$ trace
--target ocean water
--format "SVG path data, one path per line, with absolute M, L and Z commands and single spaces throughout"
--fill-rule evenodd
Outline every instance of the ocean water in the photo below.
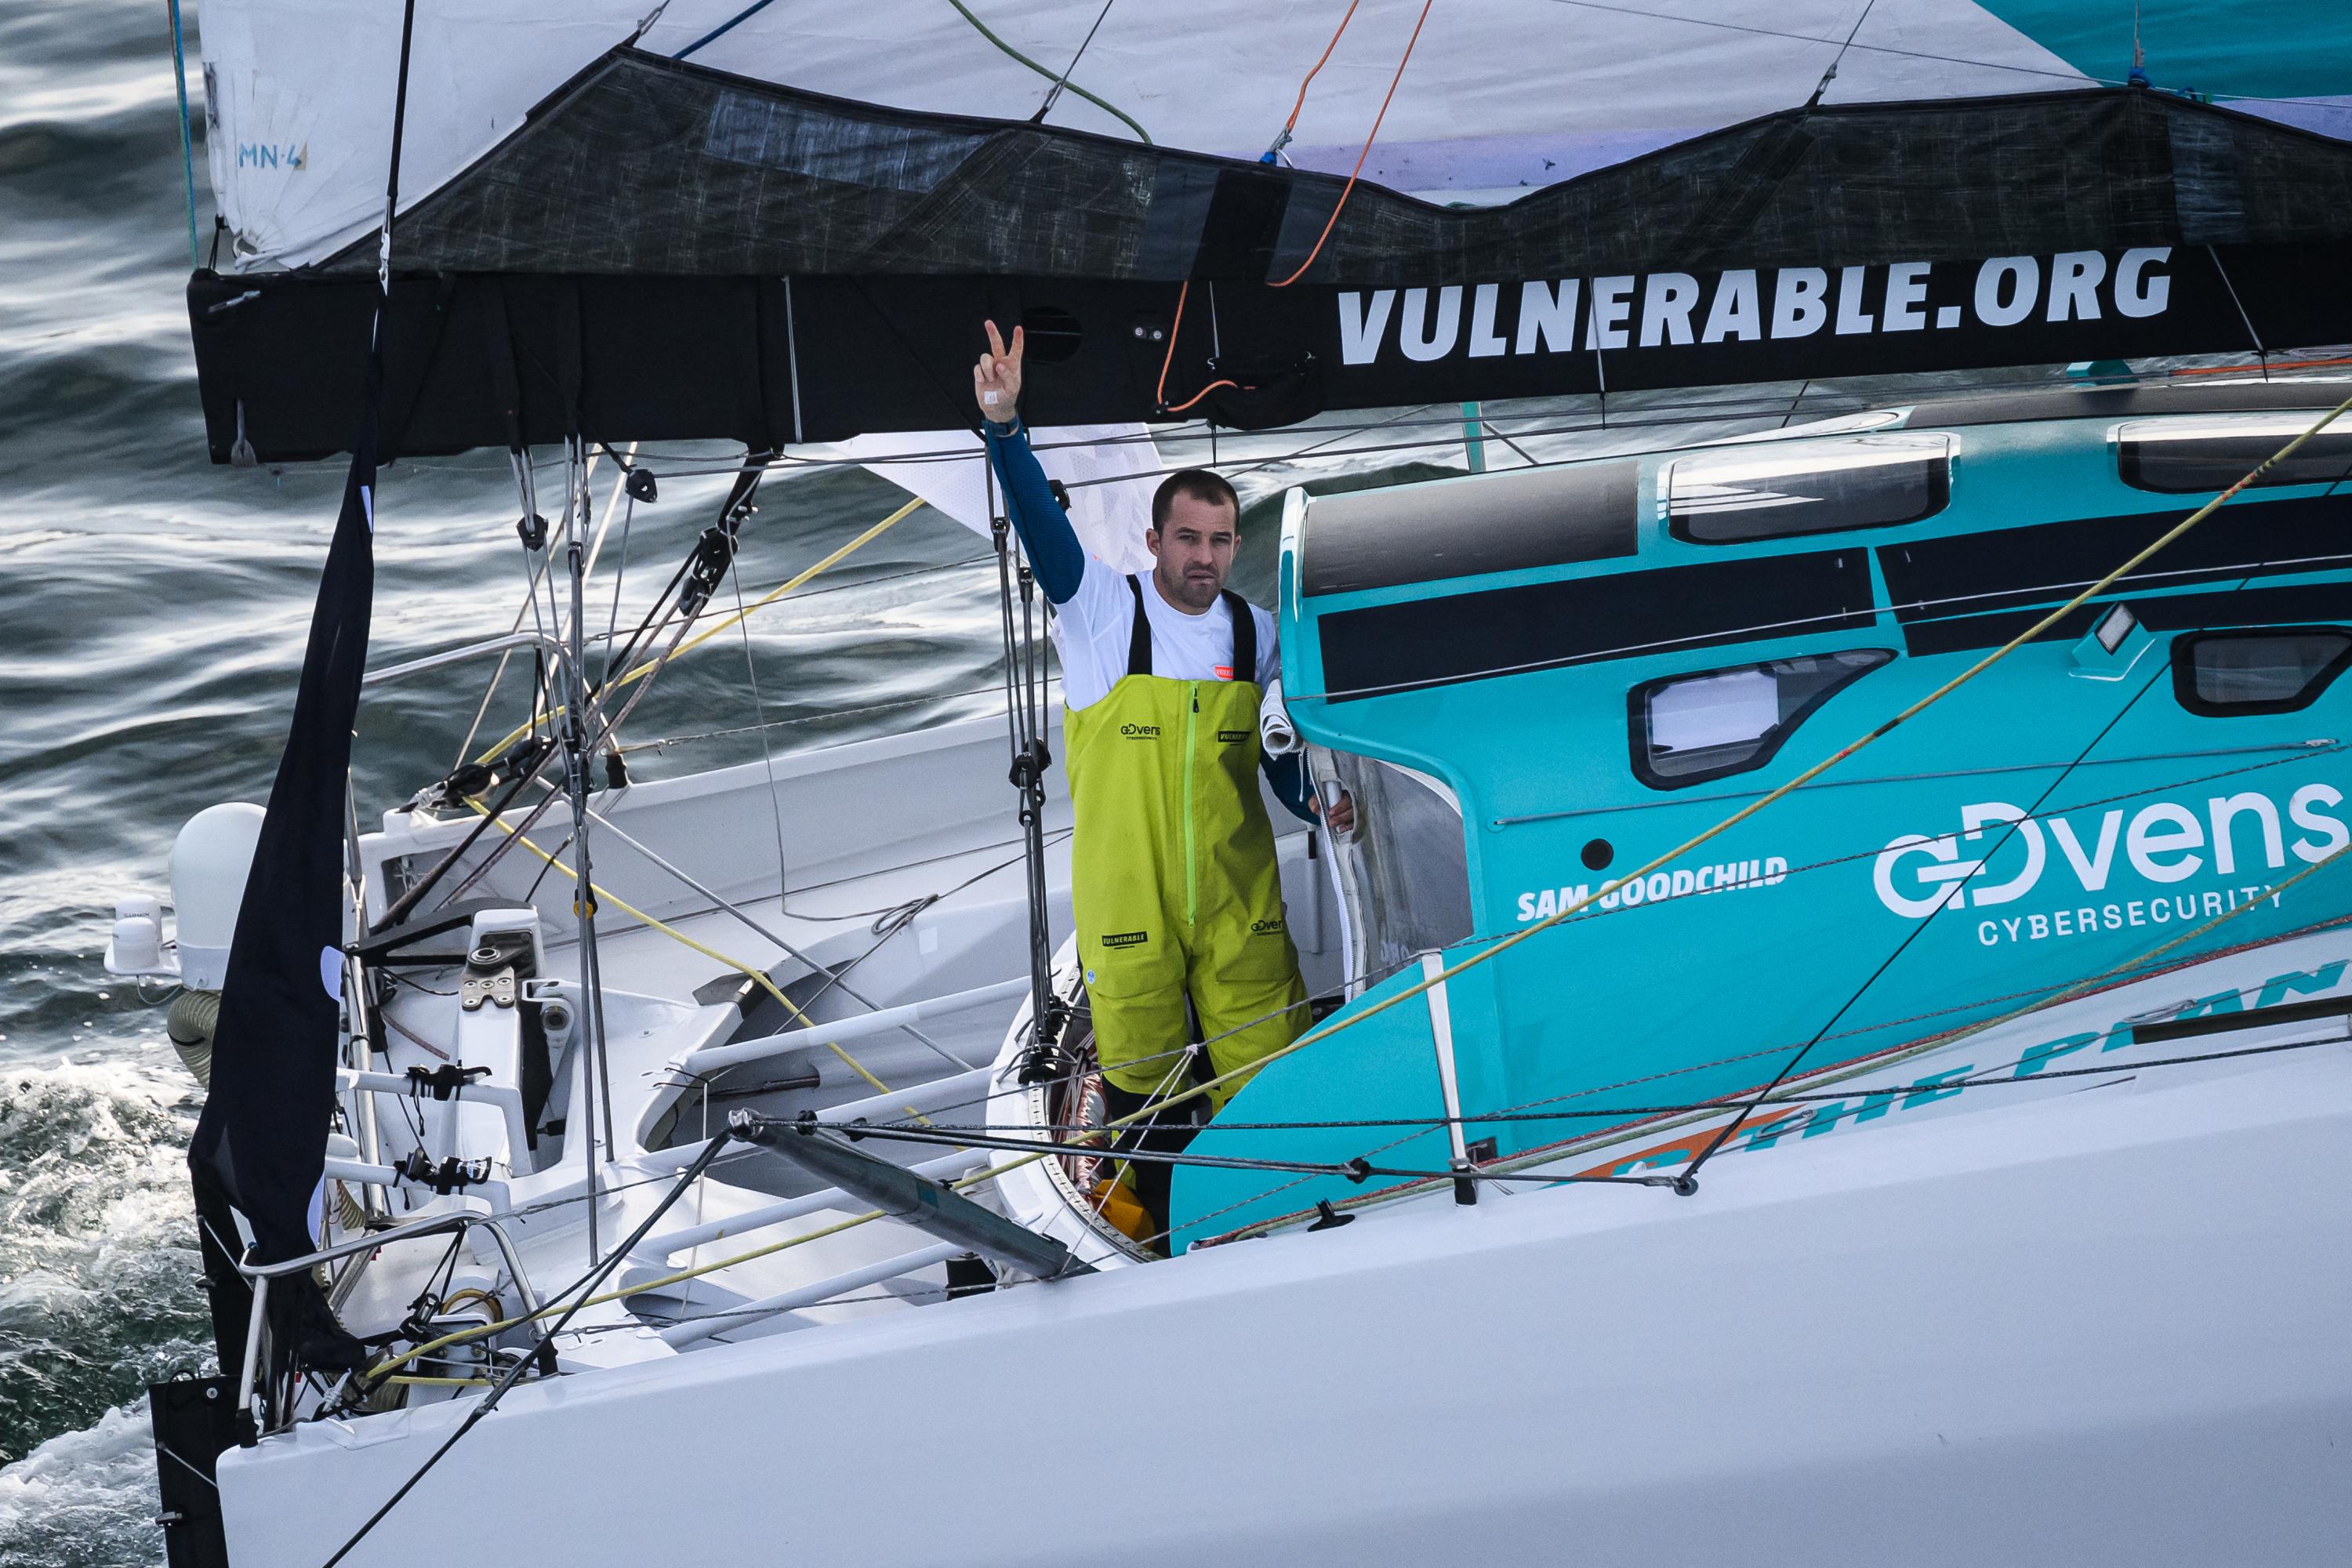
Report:
M 142 1386 L 209 1357 L 183 1160 L 197 1102 L 163 1034 L 161 1008 L 104 973 L 100 958 L 118 894 L 163 890 L 164 858 L 180 823 L 205 804 L 266 798 L 341 479 L 335 466 L 278 473 L 212 468 L 205 458 L 182 295 L 190 262 L 167 11 L 157 0 L 70 5 L 0 3 L 0 1563 L 121 1565 L 162 1560 Z M 778 720 L 767 743 L 790 748 L 968 710 L 993 676 L 994 569 L 971 563 L 982 542 L 927 511 L 878 540 L 788 615 L 762 614 L 748 637 L 761 704 L 751 700 L 742 640 L 718 641 L 665 679 L 631 729 L 645 740 Z M 501 453 L 387 468 L 380 484 L 374 662 L 381 665 L 508 629 L 522 595 L 514 494 Z M 354 765 L 363 812 L 381 811 L 451 764 L 488 669 L 394 688 L 365 715 Z M 892 510 L 904 495 L 862 471 L 820 471 L 769 484 L 740 565 L 749 596 Z M 710 514 L 722 479 L 682 478 L 632 518 L 624 617 L 661 583 Z M 641 772 L 677 772 L 759 754 L 760 738 L 740 735 L 641 755 Z M 518 710 L 502 695 L 484 730 L 502 734 Z M 200 223 L 210 226 L 201 146 L 196 163 Z M 839 720 L 811 716 L 897 703 Z
M 165 1040 L 159 998 L 106 976 L 100 961 L 114 900 L 126 891 L 164 892 L 165 857 L 180 824 L 206 804 L 266 798 L 342 479 L 337 465 L 274 472 L 215 468 L 206 459 L 182 299 L 190 257 L 167 11 L 154 0 L 68 5 L 0 0 L 0 1563 L 118 1566 L 162 1560 L 142 1384 L 205 1365 L 210 1355 L 183 1162 L 198 1100 Z M 996 675 L 996 577 L 977 537 L 925 510 L 890 531 L 782 612 L 770 611 L 667 674 L 630 727 L 640 742 L 768 722 L 775 728 L 638 753 L 639 776 L 698 768 L 974 710 Z M 515 490 L 501 453 L 388 467 L 379 485 L 373 664 L 381 666 L 509 629 L 522 596 Z M 864 471 L 817 469 L 769 481 L 738 565 L 747 598 L 763 591 L 896 509 L 905 494 Z M 362 812 L 373 816 L 454 762 L 488 670 L 397 685 L 370 697 L 354 759 Z M 724 464 L 718 449 L 662 455 L 661 500 L 629 516 L 623 628 L 710 520 L 725 478 L 684 472 Z M 481 727 L 495 738 L 519 717 L 519 680 L 509 680 Z M 212 225 L 201 144 L 195 162 L 199 224 Z M 542 511 L 555 512 L 561 467 L 541 470 Z M 606 542 L 604 595 L 622 542 L 617 522 Z

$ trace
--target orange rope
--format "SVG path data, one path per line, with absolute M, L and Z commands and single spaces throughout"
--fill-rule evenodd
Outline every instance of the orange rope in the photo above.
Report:
M 1361 0 L 1350 0 L 1348 9 L 1322 55 L 1303 79 L 1297 100 L 1275 145 L 1276 151 L 1287 141 L 1302 110 L 1309 85 L 1328 59 L 1356 11 Z
M 1362 169 L 1431 9 L 1434 0 L 1425 0 L 1412 36 L 1355 165 L 1328 222 L 1305 261 L 1288 277 L 1269 286 L 1276 288 L 1285 288 L 1296 282 L 1314 263 L 1346 205 Z
M 1155 401 L 1162 413 L 1182 413 L 1193 407 L 1212 392 L 1223 388 L 1237 388 L 1238 384 L 1228 379 L 1214 380 L 1184 403 L 1171 407 L 1165 403 L 1165 384 L 1175 351 L 1178 334 L 1189 292 L 1189 279 L 1180 289 L 1179 303 L 1169 331 L 1167 350 L 1155 392 Z

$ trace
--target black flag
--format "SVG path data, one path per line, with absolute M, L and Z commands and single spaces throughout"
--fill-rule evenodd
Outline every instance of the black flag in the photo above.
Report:
M 236 1246 L 222 1201 L 242 1214 L 254 1235 L 253 1261 L 277 1263 L 314 1249 L 310 1214 L 320 1184 L 334 1102 L 345 910 L 344 839 L 348 769 L 371 626 L 376 427 L 381 380 L 380 349 L 372 342 L 364 373 L 363 414 L 313 615 L 289 734 L 257 838 L 228 958 L 215 1036 L 210 1089 L 189 1152 L 224 1373 L 236 1376 L 250 1293 L 215 1252 Z M 271 1314 L 279 1349 L 311 1365 L 349 1365 L 359 1347 L 340 1333 L 307 1275 L 293 1275 L 272 1286 Z
M 224 1377 L 239 1377 L 252 1293 L 234 1267 L 238 1251 L 232 1206 L 251 1229 L 255 1263 L 283 1262 L 314 1250 L 311 1207 L 320 1190 L 334 1091 L 343 984 L 344 828 L 352 742 L 371 635 L 373 538 L 382 363 L 415 3 L 404 1 L 389 160 L 377 300 L 364 363 L 361 415 L 341 509 L 320 585 L 289 730 L 247 875 L 224 979 L 208 1095 L 188 1152 L 217 1352 Z M 301 1367 L 364 1369 L 366 1349 L 341 1329 L 309 1270 L 278 1279 L 269 1293 L 274 1377 L 289 1360 Z

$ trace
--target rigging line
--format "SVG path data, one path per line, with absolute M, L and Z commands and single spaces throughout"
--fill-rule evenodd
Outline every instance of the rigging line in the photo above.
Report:
M 1339 197 L 1330 216 L 1305 260 L 1291 275 L 1268 286 L 1282 289 L 1295 283 L 1314 264 L 1358 182 L 1364 164 L 1433 4 L 1433 0 L 1424 0 L 1419 17 L 1351 173 Z
M 1828 88 L 1837 76 L 1839 68 L 1846 53 L 1853 46 L 1861 27 L 1874 5 L 1876 0 L 1866 0 L 1862 11 L 1804 106 L 1805 110 L 1809 111 L 1819 106 Z
M 635 497 L 628 497 L 608 617 L 608 626 L 601 651 L 604 661 L 599 671 L 598 683 L 600 687 L 609 684 L 613 671 L 614 648 L 617 633 L 617 615 L 623 595 L 633 529 Z M 616 741 L 614 750 L 621 750 Z
M 736 623 L 744 658 L 747 681 L 759 723 L 754 726 L 761 742 L 766 789 L 774 837 L 779 907 L 783 909 L 788 900 L 788 864 L 775 770 L 775 760 L 767 730 L 764 701 L 758 680 L 741 584 L 740 552 L 730 561 L 729 577 L 738 605 Z
M 723 1259 L 703 1264 L 587 1300 L 582 1306 L 606 1304 L 667 1287 L 837 1235 L 886 1217 L 881 1210 L 870 1210 L 837 1223 L 771 1243 Z M 380 1363 L 366 1374 L 372 1378 L 449 1345 L 498 1333 L 558 1310 L 552 1302 L 536 1312 L 457 1331 Z M 1022 1168 L 1065 1152 L 1057 1146 L 1033 1151 L 1004 1163 L 992 1165 L 952 1183 L 953 1191 L 963 1192 L 988 1184 Z M 1105 1130 L 1116 1130 L 1143 1117 L 1144 1111 L 1106 1121 Z M 1381 1152 L 1410 1140 L 1408 1136 L 1372 1152 Z
M 1298 115 L 1307 104 L 1307 89 L 1331 59 L 1331 49 L 1339 49 L 1339 41 L 1351 21 L 1355 21 L 1355 9 L 1363 0 L 1348 0 L 1348 12 L 1331 30 L 1331 39 L 1298 83 L 1298 101 L 1291 104 L 1291 119 L 1282 121 L 1282 132 L 1267 148 L 1261 163 L 1273 163 L 1275 154 L 1289 144 L 1292 132 L 1298 130 Z
M 1423 1180 L 1463 1178 L 1484 1181 L 1667 1186 L 1675 1177 L 1580 1174 L 1568 1176 L 1478 1171 L 1461 1172 L 1375 1166 L 1361 1157 L 1349 1162 L 1316 1162 L 1213 1155 L 1160 1150 L 1133 1145 L 1098 1155 L 1112 1163 L 1130 1162 L 1232 1170 L 1249 1170 L 1364 1179 L 1376 1176 Z M 856 1130 L 859 1139 L 1031 1153 L 1044 1158 L 1071 1153 L 1068 1145 L 1018 1139 L 955 1135 L 883 1125 L 868 1125 Z M 794 1130 L 797 1123 L 761 1117 L 761 1123 L 782 1130 Z
M 1592 0 L 1551 0 L 1556 4 L 1649 19 L 1807 43 L 1830 44 L 1838 41 L 1832 38 L 1690 16 L 1676 15 Z M 2122 81 L 2072 70 L 2064 71 L 1884 46 L 1849 45 L 1866 52 L 2045 77 L 2074 83 L 2087 81 L 2105 86 L 2123 86 Z
M 2158 969 L 2129 980 L 2122 978 L 2130 971 L 2154 963 L 2169 950 L 2250 910 L 2263 900 L 2256 900 L 2242 905 L 2181 938 L 2126 960 L 2101 974 L 2094 976 L 2061 995 L 2043 995 L 2053 988 L 2042 987 L 1984 1000 L 1989 1003 L 2031 995 L 2040 998 L 2002 1015 L 1921 1041 L 1899 1046 L 1885 1051 L 1873 1053 L 1865 1059 L 1836 1064 L 1808 1077 L 1806 1082 L 1816 1087 L 1840 1084 L 1953 1046 L 1961 1041 L 2030 1015 L 2091 994 L 2109 984 L 2135 984 L 2166 972 Z M 1790 1048 L 1784 1045 L 1633 1079 L 1528 1102 L 1509 1109 L 1529 1110 L 1590 1093 L 1599 1093 L 1683 1075 L 1687 1072 L 1775 1054 Z M 1588 1138 L 1570 1138 L 1550 1147 L 1575 1152 L 1569 1148 L 1595 1149 L 1667 1129 L 1646 1125 L 1607 1130 Z M 1984 1004 L 1972 1002 L 1895 1023 L 1913 1022 Z M 2284 935 L 2308 935 L 2331 927 L 2331 922 L 2325 921 Z M 2336 917 L 2332 926 L 2340 927 L 2347 917 Z M 2275 889 L 2281 893 L 2301 876 Z M 2228 951 L 2245 951 L 2242 947 L 2237 950 L 2219 950 L 2212 957 Z M 1858 1029 L 1848 1034 L 1870 1032 Z M 1793 1098 L 1784 1094 L 1777 1099 Z
M 601 884 L 590 882 L 588 895 L 598 905 L 605 903 L 688 947 L 752 979 L 805 1026 L 816 1026 L 764 971 L 694 940 L 675 927 L 617 898 Z M 883 1095 L 893 1091 L 837 1042 L 824 1042 L 843 1063 Z M 515 839 L 546 862 L 546 868 L 560 871 L 577 883 L 580 878 L 576 869 L 562 863 L 558 854 L 550 854 L 519 831 Z M 478 812 L 487 810 L 478 800 L 469 796 L 467 803 Z M 908 1107 L 908 1114 L 920 1115 Z M 548 800 L 562 798 L 551 794 Z
M 2167 1058 L 2123 1060 L 2095 1067 L 2040 1069 L 2026 1077 L 2013 1076 L 2025 1057 L 1976 1069 L 1967 1077 L 1873 1086 L 1846 1086 L 1832 1090 L 1800 1090 L 1775 1094 L 1767 1105 L 1802 1105 L 1840 1102 L 1860 1096 L 1901 1097 L 1929 1088 L 1963 1089 L 2030 1084 L 2063 1078 L 2122 1074 L 2352 1042 L 2352 1032 L 2323 1037 Z M 1511 1110 L 1438 1116 L 1228 1123 L 1218 1120 L 1196 1125 L 1194 1131 L 1284 1131 L 1412 1129 L 1433 1132 L 1454 1124 L 1468 1127 L 1613 1117 L 1634 1118 L 1730 1111 L 1738 1103 L 1727 1096 L 1709 1100 L 1668 1105 L 1601 1107 L 1571 1110 Z M 1018 1123 L 940 1123 L 929 1128 L 910 1128 L 889 1122 L 857 1127 L 858 1138 L 901 1132 L 919 1136 L 909 1141 L 935 1142 L 971 1134 L 982 1137 L 1006 1133 L 1049 1132 L 1091 1137 L 1101 1130 L 1089 1124 Z M 1082 1146 L 1055 1145 L 1073 1153 L 1087 1152 Z M 2276 1024 L 2257 1026 L 2284 1026 L 2294 1020 L 2281 1020 Z M 2342 999 L 2352 1012 L 2352 996 Z
M 2129 970 L 2152 962 L 2167 951 L 2249 910 L 2253 905 L 2244 905 L 2200 929 L 2125 962 L 2101 975 L 2085 982 L 2069 996 L 2031 1003 L 2008 1014 L 1926 1042 L 1878 1055 L 1874 1059 L 1829 1069 L 1827 1076 L 1815 1076 L 1807 1081 L 1816 1085 L 1836 1084 L 1852 1078 L 1884 1069 L 1899 1062 L 1949 1047 L 1964 1039 L 2014 1020 L 2026 1015 L 2092 993 L 2109 981 Z M 1526 1152 L 1513 1158 L 1523 1167 L 1530 1156 L 1539 1156 L 1545 1160 L 1572 1157 L 1580 1152 L 1595 1150 L 1671 1129 L 1675 1124 L 1670 1121 L 1664 1125 L 1647 1124 L 1604 1130 L 1593 1134 L 1564 1140 L 1542 1149 Z M 1680 1075 L 1684 1072 L 1778 1053 L 1787 1047 L 1774 1047 L 1767 1050 L 1753 1052 L 1711 1063 L 1696 1064 L 1694 1068 L 1680 1068 L 1578 1091 L 1578 1094 L 1605 1092 Z M 1339 1207 L 1360 1208 L 1398 1198 L 1414 1196 L 1414 1188 L 1395 1188 L 1341 1201 Z M 1310 1211 L 1298 1211 L 1293 1214 L 1251 1224 L 1234 1235 L 1276 1227 L 1302 1217 Z M 1564 1095 L 1528 1102 L 1512 1109 L 1525 1110 L 1553 1103 L 1575 1096 Z M 2281 886 L 2279 892 L 2318 868 L 2315 867 Z M 1385 1147 L 1391 1147 L 1424 1134 L 1416 1131 Z M 1246 1199 L 1216 1213 L 1224 1213 L 1245 1205 L 1255 1199 Z M 2120 1064 L 2112 1069 L 2086 1069 L 2092 1071 L 2129 1071 L 2128 1065 Z M 1299 1184 L 1307 1178 L 1302 1178 L 1297 1182 L 1285 1184 L 1273 1190 L 1279 1191 Z M 2324 922 L 2301 933 L 2288 934 L 2307 934 L 2326 927 Z M 1840 1092 L 1850 1095 L 1858 1091 L 1847 1087 Z M 2045 988 L 2036 988 L 2036 992 L 2017 993 L 2018 995 L 2033 994 Z
M 1001 688 L 994 687 L 946 693 L 934 693 L 845 709 L 831 709 L 793 717 L 768 721 L 762 725 L 733 728 L 627 743 L 618 749 L 625 752 L 667 750 L 691 743 L 736 736 L 756 729 L 770 729 L 845 719 L 936 703 L 943 704 L 978 698 L 1002 698 Z
M 1054 79 L 1056 74 L 1010 44 L 992 30 L 961 0 L 949 0 L 949 4 L 984 38 L 1015 61 L 1042 76 Z M 1153 145 L 1152 138 L 1135 119 L 1097 95 L 1073 82 L 1066 84 L 1068 90 L 1113 116 L 1128 126 L 1147 145 Z
M 1883 963 L 1871 972 L 1813 1036 L 1790 1058 L 1765 1087 L 1685 1168 L 1684 1176 L 1694 1181 L 1697 1173 L 1811 1051 L 1928 928 L 1928 920 L 1916 922 Z M 2038 815 L 2051 797 L 2164 677 L 2171 674 L 2171 660 L 2158 661 L 2147 679 L 2084 745 L 2074 760 L 2043 788 L 2025 816 Z M 1960 890 L 1978 877 L 2021 829 L 2024 820 L 2012 821 L 1938 907 L 1950 908 L 1960 896 Z M 2252 567 L 2228 593 L 2240 593 L 2267 567 L 2266 562 Z M 2198 636 L 2211 626 L 2211 617 L 2188 636 Z
M 1612 879 L 1582 899 L 1360 1012 L 1324 1024 L 1268 1056 L 1183 1090 L 1169 1103 L 1202 1094 L 1244 1073 L 1254 1072 L 1416 997 L 1581 912 L 1635 875 L 1647 877 L 1752 816 L 1890 733 L 2019 649 L 2187 533 L 2352 408 L 2348 397 L 2244 476 L 2096 583 L 1875 728 L 1842 747 L 1750 804 L 1648 861 L 1625 878 Z
M 815 973 L 823 973 L 869 1011 L 880 1011 L 882 1007 L 849 985 L 841 978 L 853 964 L 845 964 L 836 969 L 809 956 L 785 939 L 752 920 L 749 913 L 729 901 L 648 847 L 599 812 L 590 808 L 590 820 L 609 831 L 656 866 L 700 895 L 711 900 L 716 909 L 732 915 L 738 921 Z M 977 1065 L 957 1057 L 910 1024 L 900 1026 L 905 1032 L 961 1069 L 969 1070 Z
M 1169 405 L 1165 400 L 1166 383 L 1172 362 L 1189 294 L 1189 279 L 1180 286 L 1180 296 L 1168 333 L 1168 345 L 1155 390 L 1155 401 L 1161 414 L 1179 414 L 1189 410 L 1216 390 L 1226 388 L 1237 388 L 1237 384 L 1230 379 L 1213 380 L 1182 404 Z
M 1088 48 L 1116 0 L 1104 0 L 1104 4 L 1068 65 L 1055 79 L 1039 108 L 1031 118 L 1031 123 L 1042 125 L 1049 112 Z
M 751 5 L 670 57 L 674 60 L 682 61 L 711 42 L 723 36 L 767 7 L 774 0 L 754 0 Z
M 888 1216 L 877 1209 L 708 1263 L 694 1266 L 659 1278 L 633 1283 L 580 1303 L 583 1307 L 608 1304 L 696 1279 L 837 1235 Z M 390 1358 L 368 1370 L 370 1379 L 451 1345 L 500 1332 L 558 1311 L 562 1295 L 580 1287 L 577 1280 L 536 1311 L 494 1322 L 457 1331 Z M 1048 1156 L 1042 1152 L 973 1173 L 950 1184 L 954 1191 L 966 1192 Z M 573 1200 L 564 1198 L 541 1206 L 550 1207 Z
M 2101 1067 L 2043 1070 L 2026 1079 L 1953 1079 L 1934 1087 L 1958 1089 L 1992 1087 L 2001 1084 L 2108 1075 L 2130 1082 L 2141 1068 L 2197 1064 L 2347 1043 L 2352 1036 L 2245 1047 L 2189 1057 L 2116 1063 Z M 1571 1139 L 1514 1157 L 1516 1179 L 1530 1179 L 1546 1164 L 1575 1158 L 1608 1146 L 1608 1142 Z M 1345 1210 L 1359 1210 L 1381 1204 L 1408 1201 L 1442 1189 L 1452 1172 L 1423 1180 L 1339 1200 L 1334 1206 Z M 1856 1095 L 1885 1096 L 1889 1101 L 1928 1086 L 1916 1083 L 1877 1088 L 1847 1087 L 1832 1093 L 1780 1096 L 1773 1103 L 1842 1103 Z M 1219 1241 L 1277 1230 L 1312 1216 L 1317 1211 L 1307 1208 L 1250 1223 Z M 1769 1123 L 1784 1137 L 1810 1125 L 1790 1117 Z M 1628 1128 L 1617 1142 L 1669 1130 L 1661 1126 Z M 1258 1200 L 1253 1197 L 1202 1217 L 1205 1220 Z M 1275 1188 L 1262 1198 L 1313 1178 L 1304 1177 Z M 1727 1107 L 1692 1107 L 1695 1111 L 1717 1113 Z M 1427 1130 L 1418 1130 L 1399 1142 L 1427 1135 Z M 1572 1177 L 1566 1184 L 1582 1184 Z
M 526 813 L 521 821 L 507 830 L 506 835 L 464 879 L 456 889 L 445 896 L 439 907 L 446 907 L 491 871 L 520 839 L 563 796 L 550 785 L 550 793 Z M 590 754 L 614 733 L 654 685 L 649 679 L 603 721 L 602 726 L 584 739 L 582 754 Z M 690 615 L 671 636 L 671 646 L 674 649 L 694 622 Z M 603 703 L 592 703 L 591 718 L 604 714 Z M 553 715 L 549 715 L 551 745 Z M 472 803 L 478 811 L 481 810 L 478 801 Z M 551 750 L 549 758 L 560 754 Z
M 584 575 L 593 576 L 614 513 L 625 500 L 630 502 L 629 514 L 633 516 L 634 498 L 627 493 L 626 483 L 638 451 L 638 443 L 631 442 L 625 458 L 615 454 L 615 461 L 622 470 L 616 476 L 601 521 L 593 536 L 583 570 Z M 627 526 L 625 521 L 625 540 Z
M 502 1397 L 539 1358 L 528 1354 L 517 1360 L 443 1443 L 327 1561 L 323 1568 L 336 1568 L 471 1429 L 494 1410 Z M 590 1293 L 621 1264 L 676 1202 L 701 1177 L 705 1169 L 730 1140 L 731 1134 L 723 1131 L 711 1142 L 630 1237 L 589 1274 L 584 1289 Z M 588 1302 L 585 1294 L 541 1336 L 541 1344 L 551 1342 Z
M 388 302 L 390 265 L 403 152 L 406 102 L 411 63 L 415 0 L 404 0 L 396 82 L 394 110 L 388 163 L 384 209 L 380 245 L 379 286 L 381 301 Z M 379 351 L 383 345 L 375 334 L 383 315 L 380 309 L 376 327 L 372 327 L 371 347 Z
M 908 501 L 872 527 L 753 602 L 740 615 L 748 615 L 779 600 L 854 552 L 927 503 L 919 498 Z M 729 616 L 626 670 L 604 689 L 613 691 L 646 679 L 667 666 L 671 661 L 733 626 L 740 616 Z M 520 728 L 488 749 L 478 760 L 488 762 L 527 731 Z
M 2263 380 L 2267 383 L 2270 377 L 2269 353 L 2246 310 L 2214 247 L 2210 244 L 2204 247 L 2221 279 L 2258 356 Z
M 1933 1043 L 1939 1046 L 1979 1035 L 2035 1011 L 2058 1005 L 2097 990 L 2136 968 L 2150 964 L 2166 954 L 2253 910 L 2340 859 L 2350 846 L 2339 848 L 2270 889 L 2263 899 L 2251 900 L 2136 957 L 2090 977 L 2042 1002 L 2033 1003 L 1978 1024 L 1964 1026 Z M 2338 915 L 2314 924 L 2311 932 L 2326 928 L 2332 921 L 2340 924 L 2347 917 Z
M 173 63 L 179 115 L 178 127 L 183 163 L 192 271 L 203 265 L 196 224 L 196 204 L 193 173 L 192 128 L 187 91 L 183 25 L 180 0 L 170 0 L 169 10 L 172 33 Z
M 462 766 L 481 723 L 502 682 L 515 651 L 511 648 L 502 651 L 454 758 L 452 768 Z M 528 580 L 525 606 L 518 607 L 509 627 L 509 636 L 520 631 L 526 613 L 537 615 L 539 582 L 551 564 L 551 553 L 532 568 L 526 552 Z M 531 487 L 523 482 L 523 469 L 528 458 L 510 451 L 509 458 L 526 520 L 534 512 Z
M 851 1230 L 887 1216 L 879 1210 L 870 1210 L 843 1221 L 796 1235 L 719 1260 L 693 1267 L 586 1299 L 578 1304 L 581 1308 L 605 1305 L 664 1289 Z M 370 1369 L 365 1375 L 371 1380 L 453 1344 L 467 1342 L 507 1331 L 562 1310 L 558 1303 L 549 1303 L 537 1311 L 457 1331 L 384 1360 Z M 1006 1168 L 979 1173 L 990 1178 Z M 956 1184 L 961 1189 L 972 1182 L 969 1178 Z M 625 1256 L 625 1249 L 611 1256 L 616 1258 Z M 580 1288 L 577 1280 L 565 1292 Z

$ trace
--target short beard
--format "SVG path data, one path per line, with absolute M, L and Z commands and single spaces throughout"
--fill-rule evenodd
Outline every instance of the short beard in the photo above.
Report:
M 1189 578 L 1180 575 L 1172 580 L 1165 574 L 1155 573 L 1163 594 L 1171 602 L 1186 606 L 1196 613 L 1204 612 L 1215 604 L 1222 592 L 1222 586 L 1210 586 L 1204 597 L 1195 598 L 1196 588 Z

